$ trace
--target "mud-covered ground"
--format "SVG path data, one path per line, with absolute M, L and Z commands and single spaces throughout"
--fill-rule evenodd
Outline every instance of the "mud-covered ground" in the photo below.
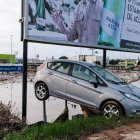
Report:
M 140 124 L 136 123 L 137 124 L 126 125 L 119 127 L 113 128 L 115 129 L 107 130 L 103 131 L 92 135 L 84 139 L 87 140 L 140 140 Z
M 11 82 L 14 83 L 21 83 L 22 81 L 22 74 L 20 73 L 0 73 L 0 84 L 3 84 Z M 139 72 L 135 71 L 127 71 L 123 70 L 125 71 L 120 71 L 113 70 L 111 71 L 122 79 L 126 81 L 129 81 L 134 78 L 137 77 L 137 73 Z M 28 76 L 27 80 L 28 82 L 32 82 L 33 78 L 34 78 L 35 74 L 34 72 L 28 72 Z
M 0 84 L 15 83 L 22 83 L 22 73 L 0 73 Z M 32 73 L 28 73 L 27 83 L 28 82 L 32 82 L 33 79 L 35 75 L 35 73 L 31 72 Z

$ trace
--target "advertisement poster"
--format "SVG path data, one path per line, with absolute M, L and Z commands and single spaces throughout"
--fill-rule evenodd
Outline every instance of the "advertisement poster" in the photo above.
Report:
M 105 48 L 115 48 L 119 49 L 120 48 L 135 49 L 140 50 L 140 45 L 139 41 L 140 35 L 140 0 L 26 0 L 25 23 L 25 39 L 35 41 L 48 42 L 57 44 L 67 44 L 79 46 L 83 47 L 84 46 L 93 46 Z
M 140 0 L 127 0 L 126 3 L 125 13 L 123 27 L 121 39 L 122 39 L 121 42 L 121 47 L 132 49 L 139 49 L 140 51 Z

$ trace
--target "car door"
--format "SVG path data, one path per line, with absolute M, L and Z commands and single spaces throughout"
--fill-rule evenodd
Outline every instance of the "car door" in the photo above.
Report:
M 51 94 L 56 96 L 63 97 L 61 98 L 65 97 L 66 92 L 66 88 L 68 79 L 68 74 L 70 66 L 70 63 L 66 62 L 61 62 L 57 61 L 59 62 L 52 62 L 48 63 L 47 77 L 47 81 L 49 89 Z
M 88 105 L 96 107 L 97 105 L 98 100 L 101 92 L 100 91 L 100 87 L 99 85 L 96 89 L 94 86 L 94 85 L 89 83 L 89 80 L 94 79 L 96 80 L 96 76 L 97 77 L 95 73 L 86 67 L 78 64 L 74 64 L 73 67 L 71 74 L 71 75 L 68 80 L 67 89 L 67 93 L 66 95 L 68 99 L 75 101 L 79 103 L 81 103 L 88 104 Z

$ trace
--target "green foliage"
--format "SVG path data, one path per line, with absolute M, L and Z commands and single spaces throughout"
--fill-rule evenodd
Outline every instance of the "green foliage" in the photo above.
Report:
M 58 59 L 68 59 L 68 57 L 64 56 L 62 56 Z
M 95 61 L 95 64 L 100 65 L 101 65 L 101 62 L 99 61 Z
M 92 134 L 106 129 L 110 129 L 115 127 L 126 124 L 125 125 L 137 122 L 138 123 L 140 123 L 140 117 L 131 117 L 117 118 L 107 119 L 100 117 L 93 117 L 95 118 L 80 119 L 76 119 L 71 121 L 67 121 L 63 123 L 46 124 L 45 124 L 41 126 L 34 126 L 27 128 L 23 130 L 19 133 L 11 134 L 10 135 L 6 137 L 6 140 L 46 140 L 66 140 L 79 139 L 83 136 Z
M 115 60 L 113 59 L 109 61 L 109 64 L 112 65 L 117 65 L 119 61 L 120 63 L 120 60 L 119 59 Z

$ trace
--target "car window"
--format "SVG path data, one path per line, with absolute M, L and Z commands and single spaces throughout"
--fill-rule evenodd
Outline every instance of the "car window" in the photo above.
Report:
M 98 66 L 90 66 L 90 68 L 97 72 L 100 76 L 109 82 L 116 84 L 124 84 L 124 83 L 121 79 L 110 72 L 102 67 Z
M 96 76 L 92 71 L 85 67 L 77 64 L 74 64 L 72 74 L 72 76 L 82 79 L 87 81 L 91 79 L 96 79 Z
M 97 77 L 97 80 L 100 86 L 106 86 L 106 85 L 101 78 Z
M 64 62 L 50 62 L 52 63 L 48 63 L 48 68 L 53 70 L 67 74 L 68 74 L 69 69 L 70 67 L 70 63 Z

